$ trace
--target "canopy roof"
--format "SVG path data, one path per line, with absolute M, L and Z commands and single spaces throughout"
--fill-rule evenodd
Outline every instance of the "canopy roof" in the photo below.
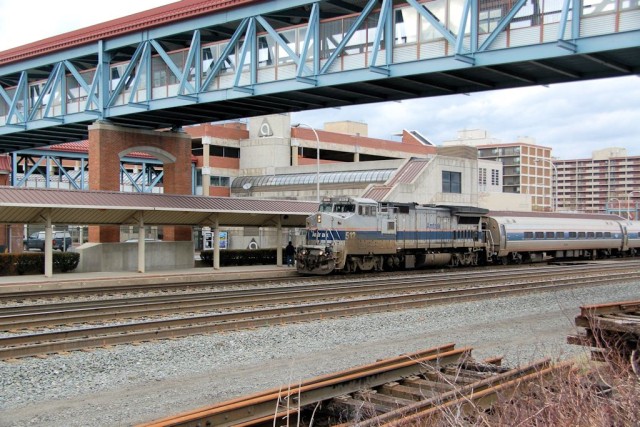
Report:
M 108 225 L 137 224 L 142 214 L 145 225 L 211 225 L 216 218 L 220 226 L 276 226 L 279 218 L 282 226 L 304 227 L 306 218 L 317 211 L 318 203 L 312 202 L 199 196 L 95 191 L 76 191 L 52 189 L 31 189 L 7 187 L 0 187 L 0 223 L 32 224 L 46 222 L 46 217 L 50 215 L 52 224 L 63 225 Z

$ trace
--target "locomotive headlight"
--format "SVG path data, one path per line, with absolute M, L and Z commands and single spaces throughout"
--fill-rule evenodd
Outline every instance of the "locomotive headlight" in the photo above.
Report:
M 324 251 L 321 250 L 318 255 L 321 256 L 325 255 L 324 254 Z
M 300 251 L 301 255 L 305 255 L 307 254 L 307 250 L 305 249 L 303 249 Z
M 321 214 L 317 214 L 316 219 L 316 220 L 319 225 L 322 221 L 322 216 Z

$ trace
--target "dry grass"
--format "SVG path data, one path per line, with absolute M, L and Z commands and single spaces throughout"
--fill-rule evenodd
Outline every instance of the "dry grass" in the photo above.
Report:
M 609 360 L 609 363 L 585 362 L 583 371 L 563 371 L 553 378 L 541 379 L 536 382 L 522 383 L 513 396 L 500 396 L 490 409 L 485 409 L 472 402 L 452 408 L 448 408 L 429 418 L 410 423 L 398 423 L 404 427 L 463 426 L 535 426 L 582 427 L 605 426 L 609 427 L 640 426 L 640 380 L 625 361 Z

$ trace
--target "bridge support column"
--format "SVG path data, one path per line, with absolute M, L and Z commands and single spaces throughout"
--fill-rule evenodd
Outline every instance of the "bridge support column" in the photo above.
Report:
M 90 173 L 89 186 L 90 190 L 114 191 L 120 192 L 120 159 L 134 152 L 142 152 L 160 159 L 163 163 L 163 178 L 164 194 L 191 194 L 191 139 L 189 135 L 180 131 L 176 132 L 164 132 L 134 129 L 117 126 L 107 122 L 99 121 L 89 126 L 89 167 Z M 120 242 L 120 230 L 118 226 L 91 226 L 89 230 L 88 240 L 95 243 Z M 163 239 L 170 241 L 192 241 L 192 234 L 191 227 L 164 227 Z

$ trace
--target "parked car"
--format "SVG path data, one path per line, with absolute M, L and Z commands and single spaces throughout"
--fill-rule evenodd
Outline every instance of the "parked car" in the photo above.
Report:
M 28 238 L 23 241 L 24 250 L 37 249 L 44 251 L 45 243 L 45 231 L 39 231 L 31 234 Z M 68 250 L 72 245 L 72 241 L 70 233 L 65 231 L 57 231 L 53 233 L 53 249 L 64 251 Z

